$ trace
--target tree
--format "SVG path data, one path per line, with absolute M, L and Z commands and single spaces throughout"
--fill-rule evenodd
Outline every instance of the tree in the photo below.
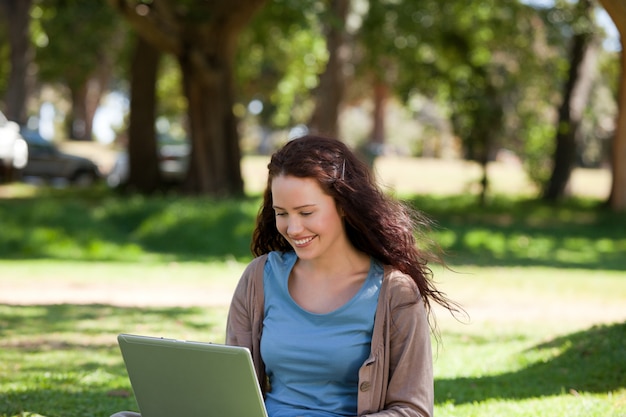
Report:
M 29 85 L 28 68 L 33 59 L 33 52 L 28 31 L 30 18 L 29 14 L 32 0 L 0 0 L 0 7 L 6 17 L 8 27 L 10 50 L 10 58 L 11 66 L 9 78 L 7 85 L 6 98 L 6 115 L 8 119 L 24 125 L 27 121 L 26 100 L 28 96 Z
M 545 77 L 545 69 L 542 65 L 542 55 L 533 51 L 533 44 L 539 35 L 535 33 L 534 21 L 537 14 L 535 10 L 518 2 L 466 1 L 445 2 L 429 1 L 419 2 L 412 11 L 406 7 L 412 2 L 397 3 L 405 8 L 386 11 L 382 34 L 391 38 L 386 50 L 400 50 L 395 61 L 396 70 L 394 88 L 398 95 L 407 102 L 416 93 L 424 95 L 441 105 L 449 114 L 455 134 L 460 137 L 465 158 L 479 162 L 482 168 L 480 200 L 484 201 L 488 186 L 487 165 L 494 157 L 498 149 L 515 145 L 519 138 L 513 128 L 522 125 L 521 114 L 516 107 L 528 96 L 538 98 L 545 94 L 544 90 L 536 87 L 537 80 Z M 395 30 L 389 29 L 395 20 Z M 420 26 L 422 30 L 408 30 Z
M 109 7 L 101 1 L 59 0 L 41 0 L 35 5 L 41 10 L 38 22 L 41 33 L 37 37 L 37 48 L 36 59 L 39 68 L 38 77 L 40 82 L 62 83 L 68 88 L 72 109 L 66 120 L 69 139 L 90 141 L 92 137 L 93 118 L 111 78 L 114 66 L 113 62 L 122 48 L 126 29 L 120 25 L 120 21 Z
M 344 74 L 347 57 L 346 38 L 347 34 L 345 28 L 347 15 L 350 10 L 350 0 L 330 0 L 324 31 L 325 35 L 329 58 L 325 69 L 320 78 L 320 83 L 315 92 L 315 109 L 310 121 L 310 127 L 312 131 L 335 137 L 338 137 L 338 119 L 340 108 L 344 93 L 345 78 Z
M 626 210 L 626 3 L 622 0 L 600 0 L 600 2 L 607 12 L 613 21 L 620 35 L 621 49 L 621 69 L 620 84 L 618 100 L 618 111 L 616 129 L 612 147 L 612 183 L 609 204 L 613 210 L 620 211 Z
M 321 20 L 327 13 L 318 14 L 316 5 L 321 4 L 316 0 L 273 0 L 261 9 L 240 36 L 239 49 L 237 57 L 237 83 L 236 88 L 238 107 L 243 109 L 253 100 L 258 100 L 263 104 L 261 112 L 255 116 L 262 128 L 284 129 L 309 122 L 314 104 L 310 93 L 319 83 L 319 74 L 324 71 L 328 58 L 328 52 L 321 28 Z M 267 151 L 271 143 L 263 143 L 262 150 Z
M 551 202 L 565 195 L 570 176 L 576 162 L 577 150 L 577 143 L 580 139 L 582 118 L 589 96 L 596 70 L 596 58 L 600 44 L 594 33 L 594 27 L 591 20 L 593 7 L 591 0 L 579 0 L 576 11 L 577 16 L 573 26 L 574 33 L 571 40 L 570 65 L 568 77 L 564 86 L 563 98 L 559 110 L 556 132 L 556 148 L 554 153 L 552 174 L 542 197 Z
M 131 78 L 130 111 L 128 134 L 129 180 L 124 186 L 143 193 L 151 193 L 158 189 L 161 185 L 155 129 L 156 85 L 160 55 L 160 51 L 142 38 L 137 36 L 135 48 L 131 64 Z
M 241 155 L 236 117 L 233 112 L 234 100 L 234 60 L 236 53 L 238 36 L 257 10 L 262 6 L 265 0 L 217 0 L 209 2 L 189 0 L 185 1 L 161 0 L 148 1 L 122 0 L 109 0 L 110 4 L 123 15 L 140 36 L 160 50 L 175 55 L 181 69 L 184 94 L 187 98 L 191 145 L 190 165 L 184 188 L 188 192 L 197 194 L 228 195 L 244 193 L 240 165 Z

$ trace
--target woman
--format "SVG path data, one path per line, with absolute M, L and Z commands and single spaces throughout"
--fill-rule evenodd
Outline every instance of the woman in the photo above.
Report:
M 429 318 L 432 301 L 452 310 L 457 308 L 434 287 L 428 262 L 436 259 L 416 246 L 415 236 L 420 226 L 427 226 L 427 221 L 401 203 L 389 197 L 378 188 L 367 166 L 340 140 L 306 135 L 291 141 L 273 155 L 268 166 L 268 180 L 252 241 L 252 252 L 256 257 L 245 270 L 234 294 L 228 317 L 226 343 L 250 348 L 270 417 L 325 416 L 432 416 L 434 400 Z

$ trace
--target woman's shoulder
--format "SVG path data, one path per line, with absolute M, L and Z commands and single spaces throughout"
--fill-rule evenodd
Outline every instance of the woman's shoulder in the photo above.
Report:
M 252 273 L 263 266 L 264 266 L 267 261 L 268 257 L 268 254 L 263 254 L 252 259 L 245 268 L 244 270 L 243 277 L 252 275 Z
M 249 282 L 255 277 L 261 277 L 263 272 L 268 270 L 276 272 L 290 267 L 295 261 L 296 256 L 294 252 L 287 252 L 274 251 L 258 256 L 251 260 L 244 269 L 242 276 L 242 281 Z
M 256 281 L 263 276 L 263 272 L 268 256 L 265 254 L 254 258 L 244 268 L 237 286 L 236 292 L 245 292 L 252 286 L 256 285 Z
M 420 293 L 416 282 L 408 275 L 389 265 L 385 265 L 384 270 L 383 287 L 386 287 L 386 293 L 391 303 L 398 305 L 415 302 L 420 299 Z
M 284 274 L 288 274 L 291 269 L 297 260 L 297 256 L 294 251 L 272 251 L 267 254 L 266 271 L 272 274 L 276 274 L 280 275 Z

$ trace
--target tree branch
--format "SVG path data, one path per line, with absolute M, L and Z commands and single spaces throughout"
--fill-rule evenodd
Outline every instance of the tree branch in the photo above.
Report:
M 622 44 L 626 43 L 623 38 L 626 38 L 626 2 L 623 0 L 599 0 L 600 4 L 602 5 L 609 15 L 613 21 L 619 32 L 622 39 Z
M 108 0 L 109 4 L 123 16 L 137 33 L 140 36 L 159 50 L 179 56 L 182 52 L 182 47 L 180 43 L 180 26 L 168 5 L 165 1 L 155 2 L 159 5 L 151 7 L 144 4 L 135 5 L 135 2 L 127 0 Z

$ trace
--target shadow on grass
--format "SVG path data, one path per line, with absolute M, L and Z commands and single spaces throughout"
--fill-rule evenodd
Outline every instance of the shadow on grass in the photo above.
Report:
M 70 416 L 88 416 L 107 417 L 118 411 L 125 410 L 138 410 L 133 396 L 119 395 L 108 390 L 88 388 L 69 392 L 65 389 L 46 388 L 42 389 L 20 391 L 6 394 L 0 392 L 0 415 L 13 416 L 47 416 L 51 417 Z
M 0 259 L 49 259 L 99 261 L 197 261 L 236 259 L 245 263 L 251 259 L 250 244 L 256 215 L 261 201 L 259 197 L 246 197 L 220 200 L 211 198 L 168 195 L 148 197 L 137 195 L 122 196 L 103 191 L 86 195 L 66 190 L 61 194 L 55 193 L 20 199 L 0 199 Z M 626 218 L 601 206 L 598 201 L 572 199 L 556 205 L 549 205 L 539 201 L 502 197 L 493 198 L 486 207 L 477 207 L 475 196 L 465 195 L 440 197 L 421 195 L 406 200 L 438 223 L 431 236 L 445 250 L 447 262 L 452 265 L 503 266 L 539 266 L 561 268 L 576 268 L 626 271 Z
M 259 198 L 246 198 L 221 200 L 175 196 L 165 196 L 148 198 L 140 195 L 128 196 L 104 195 L 94 200 L 78 197 L 73 199 L 47 197 L 24 199 L 0 200 L 0 259 L 59 259 L 111 261 L 131 261 L 155 255 L 169 261 L 205 261 L 209 259 L 251 259 L 250 241 L 259 204 Z
M 206 309 L 199 307 L 121 307 L 97 304 L 80 305 L 74 304 L 57 304 L 53 305 L 19 306 L 0 305 L 0 346 L 4 346 L 11 336 L 17 336 L 21 339 L 29 342 L 33 349 L 38 349 L 46 336 L 55 335 L 60 336 L 80 333 L 83 337 L 110 335 L 111 339 L 104 343 L 115 343 L 115 336 L 119 333 L 135 327 L 158 328 L 167 323 L 173 328 L 197 330 L 202 329 L 210 329 L 219 325 L 206 316 Z M 86 344 L 93 347 L 98 343 L 79 339 L 74 342 L 66 341 L 58 344 L 58 348 L 71 349 Z M 29 348 L 25 344 L 22 348 Z
M 133 397 L 116 397 L 115 392 L 128 392 L 129 384 L 115 340 L 115 335 L 131 328 L 141 329 L 144 334 L 171 334 L 180 333 L 207 334 L 220 325 L 217 320 L 207 316 L 202 308 L 122 308 L 105 305 L 14 306 L 0 305 L 0 365 L 0 381 L 10 380 L 12 388 L 0 391 L 0 416 L 10 416 L 31 413 L 50 416 L 96 415 L 107 416 L 116 411 L 135 408 Z M 599 326 L 571 334 L 534 346 L 530 350 L 548 350 L 558 352 L 551 360 L 535 363 L 518 371 L 478 378 L 436 379 L 435 384 L 436 404 L 451 402 L 458 404 L 479 402 L 494 398 L 519 399 L 558 395 L 571 391 L 604 393 L 626 387 L 626 322 L 618 324 Z
M 31 415 L 54 416 L 108 416 L 117 411 L 137 409 L 130 385 L 116 339 L 117 334 L 124 332 L 170 337 L 178 337 L 219 342 L 223 341 L 224 312 L 220 309 L 166 307 L 168 308 L 120 307 L 96 304 L 84 305 L 61 304 L 57 305 L 0 305 L 0 416 L 22 416 Z
M 467 195 L 445 197 L 417 196 L 407 201 L 437 221 L 433 236 L 446 252 L 449 263 L 456 265 L 497 266 L 529 266 L 594 269 L 622 271 L 626 268 L 626 222 L 622 214 L 612 212 L 595 200 L 573 199 L 551 205 L 535 200 L 521 200 L 503 197 L 495 198 L 485 207 L 478 207 L 473 203 L 474 197 Z
M 582 392 L 605 393 L 626 387 L 626 322 L 612 325 L 595 326 L 587 330 L 567 335 L 533 347 L 532 350 L 557 349 L 560 353 L 549 361 L 536 363 L 518 371 L 491 376 L 472 378 L 439 379 L 435 381 L 436 404 L 451 402 L 458 404 L 479 402 L 494 398 L 509 399 L 519 399 L 558 395 L 568 392 Z

